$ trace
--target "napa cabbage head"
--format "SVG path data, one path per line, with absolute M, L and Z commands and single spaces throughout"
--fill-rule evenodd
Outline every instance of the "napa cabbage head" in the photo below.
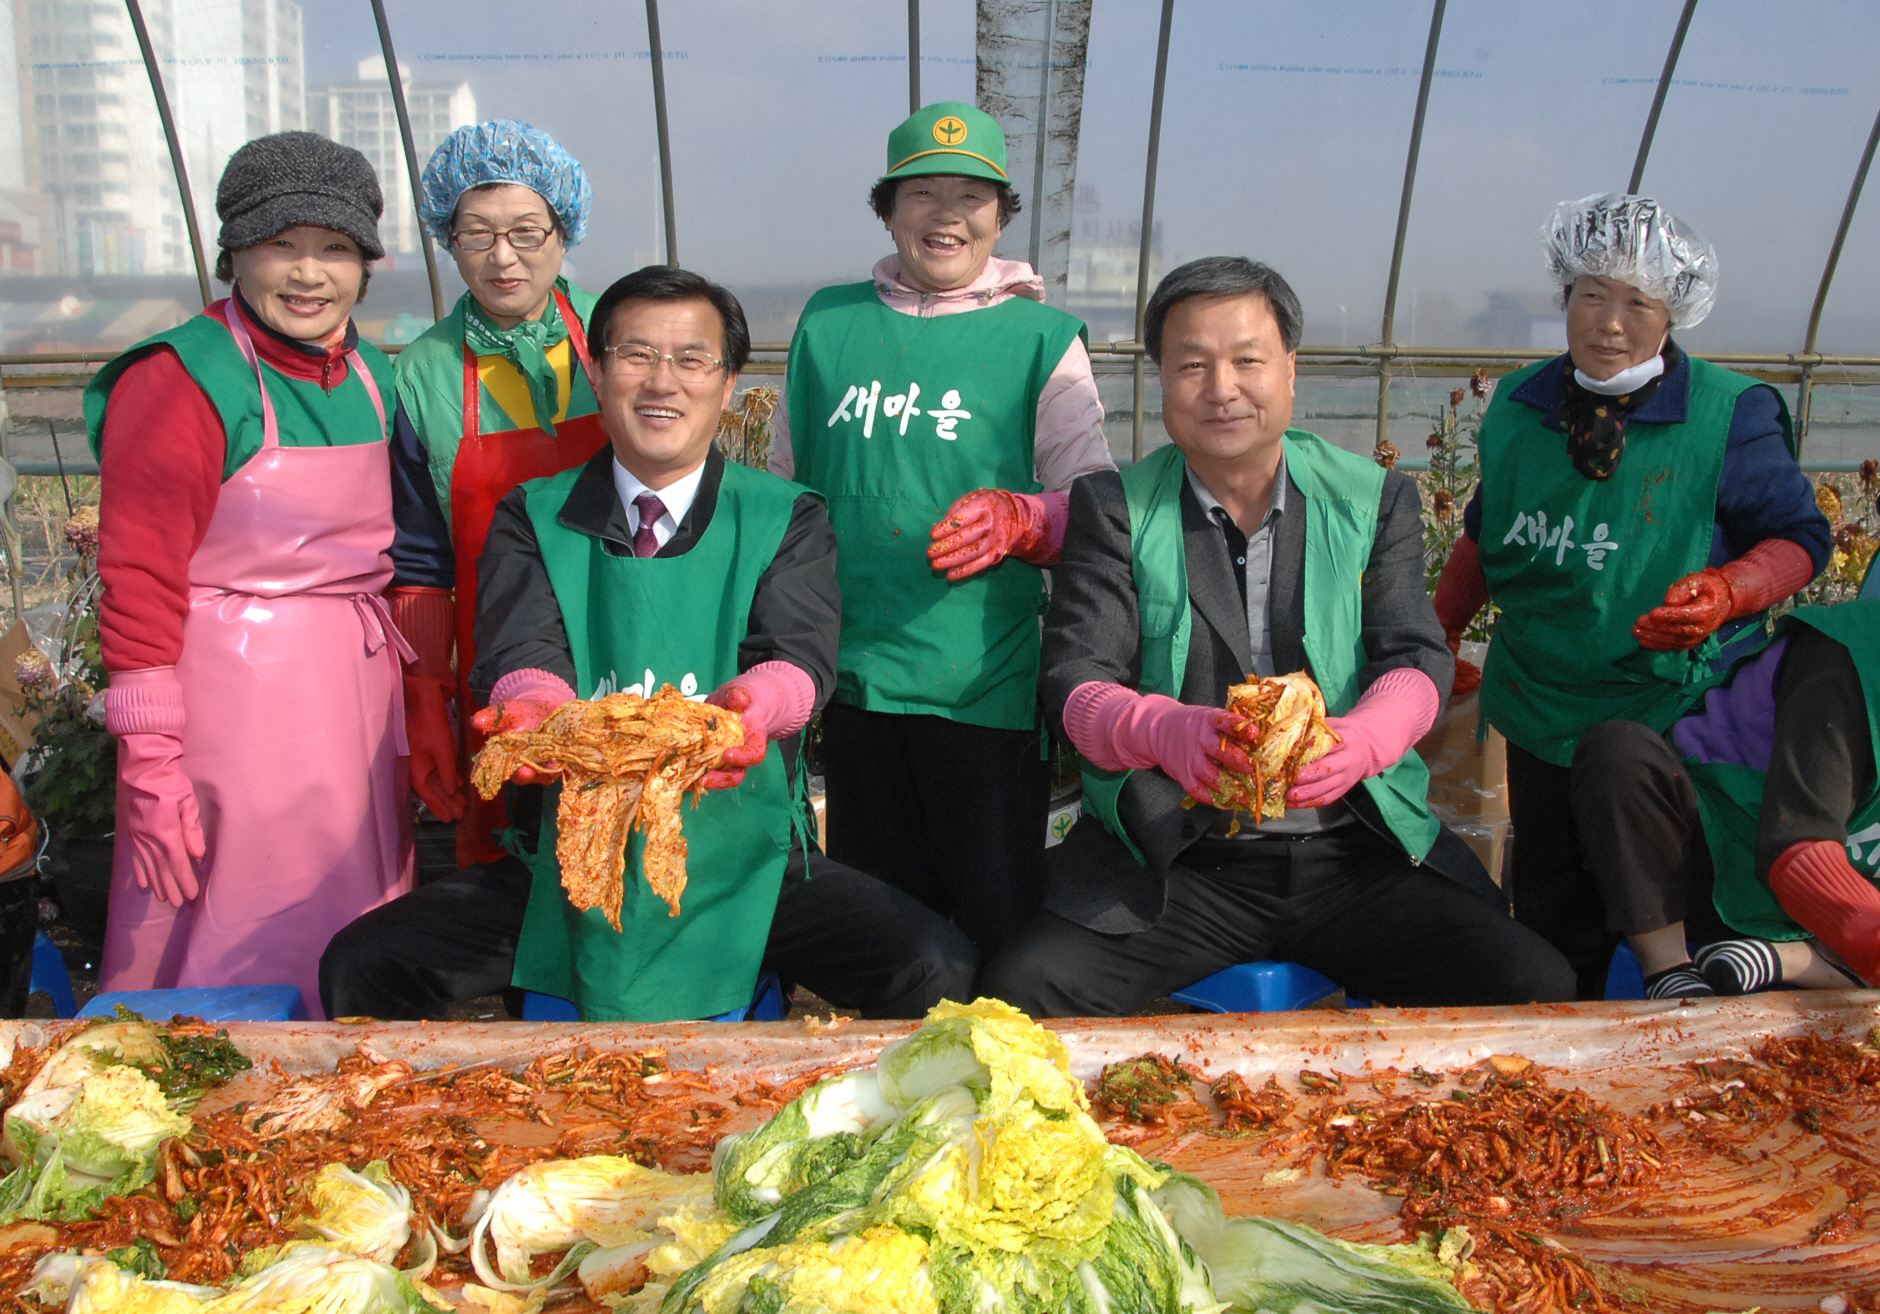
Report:
M 273 1263 L 248 1277 L 203 1310 L 201 1314 L 450 1314 L 429 1303 L 411 1281 L 386 1264 L 313 1243 L 295 1243 L 283 1248 Z
M 928 1265 L 928 1243 L 922 1238 L 892 1226 L 882 1225 L 826 1240 L 746 1249 L 717 1262 L 688 1292 L 681 1308 L 706 1314 L 741 1314 L 759 1310 L 774 1314 L 940 1314 Z
M 50 1055 L 21 1093 L 22 1099 L 52 1088 L 78 1084 L 83 1078 L 115 1065 L 161 1069 L 169 1066 L 170 1060 L 160 1027 L 131 1014 L 123 1018 L 99 1021 L 71 1035 Z
M 736 1222 L 750 1222 L 776 1210 L 787 1195 L 835 1175 L 863 1153 L 871 1133 L 888 1126 L 902 1111 L 883 1097 L 875 1072 L 860 1071 L 829 1078 L 817 1084 L 752 1132 L 724 1138 L 714 1152 L 714 1196 L 719 1207 Z
M 79 1314 L 187 1314 L 223 1293 L 217 1288 L 148 1279 L 105 1258 L 65 1252 L 48 1254 L 39 1261 L 23 1294 L 36 1296 L 43 1305 L 64 1307 Z
M 186 1135 L 193 1126 L 188 1116 L 171 1111 L 158 1084 L 134 1068 L 111 1066 L 82 1078 L 77 1099 L 56 1122 L 66 1170 L 114 1182 L 130 1174 L 153 1174 L 158 1150 L 163 1139 Z
M 1474 1308 L 1452 1285 L 1449 1267 L 1433 1255 L 1428 1245 L 1360 1246 L 1327 1237 L 1309 1228 L 1272 1219 L 1248 1218 L 1227 1221 L 1204 1254 L 1216 1294 L 1236 1311 L 1263 1314 L 1318 1314 L 1325 1310 L 1347 1311 L 1351 1314 L 1449 1314 Z
M 340 1250 L 388 1264 L 394 1261 L 411 1237 L 411 1201 L 409 1192 L 392 1177 L 385 1162 L 375 1160 L 356 1172 L 338 1163 L 328 1163 L 313 1178 L 302 1199 L 303 1213 L 293 1221 L 301 1233 L 318 1237 Z
M 109 1066 L 90 1073 L 75 1084 L 47 1089 L 14 1104 L 6 1113 L 6 1138 L 20 1165 L 0 1181 L 0 1221 L 24 1218 L 75 1220 L 87 1217 L 109 1195 L 133 1192 L 154 1178 L 159 1148 L 164 1138 L 185 1135 L 192 1125 L 187 1116 L 171 1111 L 156 1083 L 132 1067 Z
M 498 1291 L 522 1291 L 558 1282 L 594 1246 L 611 1247 L 649 1239 L 658 1218 L 691 1200 L 708 1197 L 712 1183 L 704 1174 L 678 1176 L 647 1168 L 622 1156 L 593 1156 L 540 1162 L 523 1168 L 500 1184 L 474 1225 L 470 1249 L 473 1266 L 484 1284 Z M 568 1254 L 550 1276 L 530 1277 L 531 1262 L 535 1253 L 568 1250 Z M 488 1248 L 495 1246 L 495 1267 L 490 1264 Z
M 903 1225 L 917 1227 L 950 1244 L 981 1255 L 993 1251 L 1029 1255 L 1040 1262 L 1074 1264 L 1095 1254 L 1099 1235 L 1110 1221 L 1115 1199 L 1107 1142 L 1088 1116 L 1044 1111 L 1024 1100 L 996 1118 L 981 1115 L 953 1136 L 900 1182 L 890 1202 L 892 1217 Z
M 969 1005 L 943 1001 L 930 1011 L 920 1031 L 884 1049 L 878 1061 L 881 1093 L 890 1101 L 905 1108 L 946 1085 L 963 1084 L 986 1091 L 981 1108 L 995 1115 L 1024 1097 L 1042 1109 L 1064 1111 L 1088 1109 L 1083 1083 L 1071 1074 L 1068 1049 L 1058 1036 L 1004 1002 L 982 998 Z

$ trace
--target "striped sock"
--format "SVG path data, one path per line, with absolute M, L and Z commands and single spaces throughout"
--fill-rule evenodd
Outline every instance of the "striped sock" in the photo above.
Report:
M 1718 942 L 1701 947 L 1695 956 L 1695 966 L 1718 994 L 1736 996 L 1767 990 L 1781 984 L 1783 977 L 1781 962 L 1774 944 L 1761 939 L 1738 939 Z
M 1690 964 L 1685 963 L 1655 974 L 1645 979 L 1644 998 L 1653 1000 L 1713 996 L 1717 993 L 1703 976 L 1692 970 Z

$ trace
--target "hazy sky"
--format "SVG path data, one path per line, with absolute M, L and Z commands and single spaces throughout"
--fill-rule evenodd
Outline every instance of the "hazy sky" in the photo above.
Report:
M 1429 8 L 1412 0 L 1177 0 L 1157 200 L 1169 260 L 1234 251 L 1270 261 L 1293 281 L 1306 304 L 1309 343 L 1376 341 Z M 686 0 L 662 6 L 682 261 L 744 289 L 858 279 L 889 245 L 863 202 L 907 99 L 903 0 Z M 1491 293 L 1546 295 L 1537 229 L 1555 201 L 1625 187 L 1679 0 L 1581 0 L 1570 6 L 1451 0 L 1438 55 L 1397 314 L 1398 341 L 1465 344 Z M 1880 100 L 1880 5 L 1867 0 L 1707 0 L 1698 8 L 1643 184 L 1717 244 L 1723 273 L 1718 310 L 1685 340 L 1696 349 L 1796 350 L 1849 185 Z M 399 54 L 419 81 L 471 82 L 482 117 L 521 116 L 555 133 L 589 168 L 596 194 L 591 236 L 573 262 L 590 287 L 659 254 L 654 132 L 643 8 L 616 0 L 387 0 Z M 1095 0 L 1078 174 L 1109 220 L 1139 215 L 1158 8 L 1151 0 Z M 1871 186 L 1838 274 L 1820 337 L 1823 349 L 1880 355 L 1880 193 Z M 972 99 L 975 10 L 971 0 L 923 2 L 923 98 Z M 365 0 L 306 0 L 307 83 L 347 77 L 377 45 Z

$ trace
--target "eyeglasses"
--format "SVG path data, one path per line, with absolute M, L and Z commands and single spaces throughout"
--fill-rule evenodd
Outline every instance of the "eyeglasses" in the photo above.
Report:
M 599 354 L 611 359 L 610 370 L 623 375 L 638 377 L 652 375 L 661 359 L 671 361 L 674 373 L 681 379 L 688 382 L 703 380 L 724 365 L 723 361 L 698 352 L 661 353 L 641 344 L 623 344 L 605 348 Z
M 539 249 L 544 245 L 552 230 L 530 225 L 499 231 L 484 229 L 459 230 L 451 235 L 453 249 L 470 252 L 481 252 L 491 250 L 499 237 L 505 238 L 513 249 L 519 251 L 531 251 Z

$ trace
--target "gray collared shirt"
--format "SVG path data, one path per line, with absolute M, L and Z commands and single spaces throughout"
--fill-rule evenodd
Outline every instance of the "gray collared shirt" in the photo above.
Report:
M 1269 507 L 1259 526 L 1250 534 L 1244 534 L 1222 503 L 1210 492 L 1191 466 L 1186 468 L 1188 486 L 1206 515 L 1221 529 L 1231 564 L 1240 571 L 1253 673 L 1266 678 L 1277 674 L 1273 661 L 1269 599 L 1274 544 L 1279 517 L 1286 513 L 1288 478 L 1285 456 L 1282 450 Z M 1264 820 L 1257 829 L 1244 817 L 1239 836 L 1315 834 L 1355 820 L 1342 802 L 1318 809 L 1289 809 L 1282 818 Z M 1218 816 L 1211 833 L 1223 835 L 1231 824 L 1226 813 Z
M 1229 512 L 1209 490 L 1191 467 L 1186 468 L 1187 485 L 1210 520 L 1220 527 L 1229 545 L 1230 561 L 1241 573 L 1243 595 L 1254 673 L 1267 678 L 1274 675 L 1268 602 L 1273 548 L 1277 520 L 1286 511 L 1287 466 L 1282 451 L 1268 509 L 1259 526 L 1250 534 L 1243 534 Z

